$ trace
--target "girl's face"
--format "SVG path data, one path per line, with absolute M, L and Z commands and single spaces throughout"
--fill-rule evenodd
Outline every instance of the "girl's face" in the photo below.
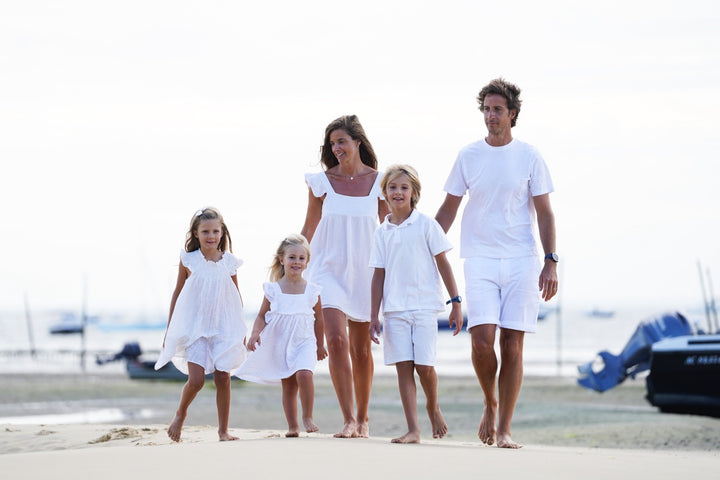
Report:
M 195 237 L 199 239 L 201 249 L 205 250 L 212 249 L 218 249 L 223 235 L 222 224 L 219 219 L 206 219 L 199 222 L 197 229 L 194 233 Z
M 386 188 L 385 197 L 391 211 L 407 210 L 411 209 L 411 201 L 413 194 L 413 187 L 408 177 L 404 174 L 400 174 L 391 179 L 388 183 Z
M 290 245 L 285 250 L 280 263 L 283 264 L 285 275 L 292 277 L 301 276 L 303 271 L 307 268 L 309 257 L 307 250 L 303 247 L 298 245 Z
M 355 158 L 360 159 L 359 150 L 360 140 L 353 140 L 351 136 L 343 129 L 336 129 L 329 135 L 329 140 L 332 152 L 340 164 L 354 160 Z

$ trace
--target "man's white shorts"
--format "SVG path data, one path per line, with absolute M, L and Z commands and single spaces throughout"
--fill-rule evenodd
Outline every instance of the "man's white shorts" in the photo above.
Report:
M 388 312 L 384 313 L 383 330 L 383 341 L 384 363 L 390 365 L 404 361 L 412 361 L 417 365 L 435 366 L 438 329 L 438 313 L 434 311 L 422 310 L 403 312 Z
M 540 264 L 536 256 L 502 259 L 479 257 L 467 258 L 464 263 L 464 272 L 466 284 L 466 293 L 465 297 L 468 320 L 467 329 L 484 324 L 494 324 L 504 328 L 534 333 L 536 329 L 540 298 L 539 285 Z

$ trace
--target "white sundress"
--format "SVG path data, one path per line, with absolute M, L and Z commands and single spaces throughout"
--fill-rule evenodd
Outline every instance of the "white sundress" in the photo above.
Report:
M 191 274 L 187 279 L 177 299 L 165 340 L 165 345 L 155 365 L 156 371 L 170 361 L 183 373 L 188 374 L 186 351 L 199 338 L 207 339 L 209 364 L 204 365 L 206 374 L 217 370 L 232 373 L 242 364 L 246 357 L 246 350 L 244 340 L 247 330 L 244 321 L 242 303 L 238 290 L 231 277 L 235 274 L 242 261 L 229 252 L 224 252 L 222 258 L 216 262 L 206 260 L 200 249 L 190 252 L 182 251 L 180 257 L 182 264 L 190 270 Z
M 322 286 L 322 308 L 337 308 L 353 319 L 363 321 L 370 321 L 370 293 L 373 269 L 368 265 L 375 231 L 378 226 L 378 200 L 383 198 L 380 184 L 381 176 L 379 172 L 368 196 L 362 197 L 340 195 L 335 192 L 325 172 L 305 175 L 306 181 L 315 197 L 326 195 L 322 206 L 322 216 L 311 242 L 311 257 L 306 274 L 307 279 Z
M 319 285 L 307 282 L 304 294 L 284 294 L 278 283 L 265 282 L 263 286 L 264 294 L 270 303 L 270 309 L 265 316 L 266 325 L 260 335 L 260 344 L 255 351 L 251 352 L 245 362 L 235 374 L 241 379 L 264 384 L 280 384 L 282 379 L 290 377 L 300 370 L 314 371 L 317 361 L 317 344 L 314 330 L 315 320 L 313 307 L 317 304 L 321 289 Z

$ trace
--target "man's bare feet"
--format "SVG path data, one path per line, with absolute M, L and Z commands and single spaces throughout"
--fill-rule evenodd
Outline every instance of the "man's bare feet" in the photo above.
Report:
M 307 417 L 309 418 L 303 418 L 303 424 L 307 433 L 311 433 L 316 432 L 319 430 L 318 426 L 316 425 L 311 417 Z
M 359 438 L 369 438 L 369 424 L 366 422 L 362 422 L 357 424 L 356 435 Z
M 177 413 L 170 424 L 168 428 L 167 433 L 170 439 L 178 443 L 180 440 L 182 429 L 184 423 L 185 417 Z
M 349 420 L 344 426 L 342 430 L 334 435 L 335 438 L 357 438 L 357 430 L 356 432 L 357 426 L 355 420 Z
M 522 448 L 523 445 L 517 443 L 512 440 L 509 434 L 498 434 L 497 439 L 497 447 L 502 448 L 517 449 Z
M 299 427 L 295 426 L 297 427 L 290 428 L 286 434 L 285 433 L 285 437 L 290 438 L 294 438 L 299 437 Z
M 420 443 L 420 432 L 409 432 L 401 437 L 395 438 L 391 440 L 391 443 L 407 444 L 414 443 Z
M 230 433 L 226 431 L 224 432 L 218 432 L 219 434 L 219 440 L 222 441 L 232 441 L 237 440 L 240 438 L 230 434 Z
M 433 433 L 433 438 L 439 439 L 444 437 L 448 431 L 448 427 L 443 415 L 439 407 L 438 407 L 433 411 L 428 410 L 428 415 L 431 422 Z
M 493 445 L 495 441 L 496 429 L 495 425 L 497 404 L 496 402 L 491 405 L 485 405 L 479 428 L 478 435 L 479 439 L 485 444 L 489 445 Z

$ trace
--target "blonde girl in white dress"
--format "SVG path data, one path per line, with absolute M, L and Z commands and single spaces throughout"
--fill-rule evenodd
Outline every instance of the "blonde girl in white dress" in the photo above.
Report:
M 288 426 L 286 437 L 298 437 L 300 430 L 297 415 L 297 398 L 299 393 L 302 410 L 303 426 L 308 433 L 319 430 L 313 420 L 314 385 L 313 374 L 316 362 L 328 357 L 324 342 L 323 315 L 320 300 L 321 286 L 306 281 L 302 276 L 307 267 L 310 256 L 310 248 L 306 239 L 299 235 L 290 235 L 282 241 L 276 252 L 270 271 L 270 282 L 263 283 L 264 297 L 246 347 L 252 352 L 236 374 L 242 379 L 259 383 L 282 385 L 282 403 Z
M 206 374 L 213 373 L 216 390 L 216 400 L 218 412 L 218 432 L 220 441 L 237 440 L 228 430 L 231 389 L 230 378 L 247 356 L 244 344 L 246 329 L 243 318 L 242 299 L 237 286 L 236 270 L 243 263 L 231 253 L 232 245 L 230 234 L 220 213 L 215 208 L 205 208 L 193 216 L 186 238 L 185 250 L 181 252 L 177 282 L 171 301 L 169 318 L 162 351 L 154 369 L 159 369 L 170 361 L 189 377 L 183 388 L 179 407 L 168 429 L 168 436 L 175 441 L 179 441 L 189 405 L 203 386 Z
M 335 437 L 369 437 L 368 408 L 374 370 L 369 332 L 370 310 L 370 288 L 373 271 L 368 265 L 375 229 L 389 211 L 382 197 L 375 153 L 356 115 L 348 115 L 336 119 L 327 126 L 320 157 L 325 171 L 306 175 L 309 192 L 306 220 L 301 232 L 310 242 L 313 260 L 308 270 L 308 280 L 323 287 L 322 305 L 329 356 L 330 373 L 343 416 L 344 426 Z M 352 407 L 355 402 L 357 411 Z

